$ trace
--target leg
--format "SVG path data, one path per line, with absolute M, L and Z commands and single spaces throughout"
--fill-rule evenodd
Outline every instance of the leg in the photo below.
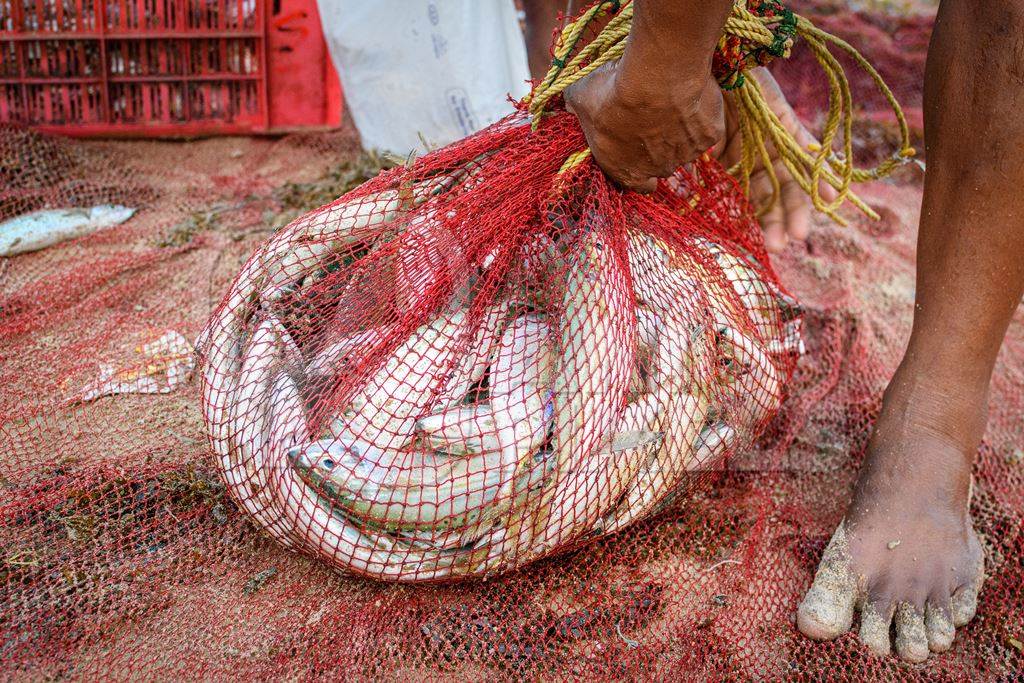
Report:
M 1024 6 L 1017 0 L 942 0 L 929 54 L 925 91 L 926 140 L 928 165 L 918 244 L 917 300 L 911 338 L 900 366 L 889 385 L 850 507 L 798 612 L 798 628 L 813 639 L 833 639 L 850 628 L 855 609 L 861 610 L 861 639 L 876 652 L 888 652 L 890 623 L 895 623 L 895 648 L 901 657 L 916 662 L 950 647 L 954 628 L 972 619 L 983 572 L 981 549 L 968 513 L 971 467 L 986 424 L 989 379 L 1005 332 L 1024 290 L 1024 69 Z
M 559 12 L 563 12 L 569 17 L 574 10 L 574 0 L 523 0 L 522 4 L 525 16 L 525 30 L 524 34 L 531 76 L 536 80 L 544 77 L 551 65 L 550 45 L 555 29 L 561 27 L 558 21 Z

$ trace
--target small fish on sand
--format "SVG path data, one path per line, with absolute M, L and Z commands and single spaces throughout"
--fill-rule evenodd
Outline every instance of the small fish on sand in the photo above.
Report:
M 135 214 L 136 209 L 119 205 L 99 205 L 88 208 L 75 208 L 45 209 L 18 216 L 0 223 L 0 257 L 7 257 L 39 250 L 65 241 L 124 223 Z

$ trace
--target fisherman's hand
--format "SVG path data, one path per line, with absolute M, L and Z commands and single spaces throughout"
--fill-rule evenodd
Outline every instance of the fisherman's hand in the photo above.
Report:
M 629 66 L 620 61 L 603 66 L 570 87 L 565 94 L 567 105 L 578 117 L 594 159 L 610 178 L 626 188 L 644 192 L 654 191 L 658 178 L 667 177 L 680 166 L 698 157 L 724 138 L 725 125 L 721 90 L 710 74 L 710 69 L 699 69 L 691 75 L 682 75 L 685 69 L 648 78 L 632 77 Z
M 782 251 L 791 239 L 804 240 L 808 237 L 811 223 L 812 204 L 809 196 L 798 184 L 779 158 L 774 146 L 768 144 L 768 150 L 773 162 L 773 168 L 780 184 L 780 195 L 774 207 L 760 218 L 765 235 L 765 243 L 768 250 L 774 252 Z M 786 99 L 774 78 L 767 69 L 760 67 L 751 71 L 748 77 L 753 76 L 761 86 L 764 97 L 783 125 L 794 137 L 798 144 L 805 148 L 817 141 L 803 125 Z M 727 169 L 740 161 L 741 139 L 736 112 L 732 100 L 727 99 L 725 134 L 715 150 L 715 155 Z M 763 165 L 759 165 L 750 177 L 750 200 L 755 207 L 766 205 L 772 199 L 772 185 Z M 836 196 L 835 190 L 823 182 L 818 190 L 825 201 L 833 201 Z

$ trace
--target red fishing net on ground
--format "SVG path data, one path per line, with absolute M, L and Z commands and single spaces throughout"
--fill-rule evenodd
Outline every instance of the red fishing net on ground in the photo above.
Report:
M 274 231 L 371 174 L 346 133 L 267 140 L 225 139 L 186 143 L 76 143 L 5 128 L 0 135 L 1 219 L 44 208 L 122 204 L 139 209 L 129 221 L 95 235 L 0 262 L 0 437 L 0 645 L 5 676 L 17 678 L 274 678 L 283 677 L 420 678 L 703 677 L 715 679 L 1012 679 L 1022 666 L 1022 417 L 1022 318 L 1016 317 L 996 370 L 991 419 L 977 468 L 973 512 L 985 544 L 988 575 L 976 620 L 959 631 L 952 651 L 919 667 L 865 655 L 852 633 L 833 643 L 812 643 L 795 633 L 793 612 L 847 499 L 880 394 L 909 333 L 919 179 L 911 171 L 860 192 L 883 215 L 880 223 L 857 219 L 845 230 L 821 221 L 810 241 L 772 261 L 780 279 L 802 302 L 805 355 L 799 358 L 782 410 L 755 445 L 738 449 L 721 471 L 706 473 L 658 515 L 569 552 L 484 581 L 409 586 L 336 573 L 320 561 L 281 549 L 230 500 L 206 441 L 199 371 L 178 379 L 192 358 L 180 345 L 195 340 L 244 265 Z M 569 235 L 584 206 L 607 207 L 615 201 L 599 190 L 580 199 L 558 198 L 562 212 L 540 217 L 556 234 Z M 325 275 L 289 296 L 316 303 L 334 280 Z M 372 284 L 398 281 L 383 268 L 369 273 L 363 296 L 394 291 Z M 720 242 L 759 253 L 739 228 Z M 466 252 L 484 239 L 467 233 L 448 238 Z M 506 193 L 540 192 L 536 179 L 525 177 Z M 291 327 L 328 341 L 298 315 Z M 708 274 L 725 272 L 692 248 Z M 324 407 L 344 401 L 339 383 Z M 388 315 L 427 310 L 421 303 Z M 488 293 L 478 276 L 471 290 Z

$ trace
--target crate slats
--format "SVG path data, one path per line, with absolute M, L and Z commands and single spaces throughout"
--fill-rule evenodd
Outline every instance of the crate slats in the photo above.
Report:
M 215 133 L 246 133 L 310 127 L 331 127 L 341 123 L 341 93 L 323 42 L 315 0 L 288 0 L 273 3 L 277 13 L 303 17 L 318 40 L 299 40 L 273 28 L 269 2 L 262 0 L 0 0 L 0 122 L 16 122 L 76 135 L 197 135 Z M 275 101 L 275 91 L 288 84 L 289 102 Z M 308 97 L 294 98 L 295 82 L 308 90 Z M 296 56 L 309 65 L 305 73 L 295 73 Z M 283 64 L 274 70 L 276 55 Z

